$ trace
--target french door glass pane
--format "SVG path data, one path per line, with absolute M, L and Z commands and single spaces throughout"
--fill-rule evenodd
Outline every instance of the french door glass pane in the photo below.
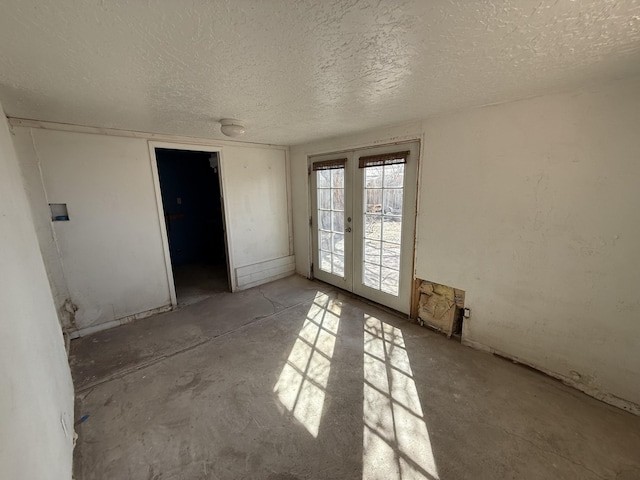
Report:
M 383 167 L 383 185 L 385 188 L 390 187 L 397 187 L 402 188 L 404 183 L 404 164 L 397 164 L 393 165 L 387 165 Z
M 332 258 L 333 274 L 337 275 L 341 277 L 344 277 L 344 256 L 336 253 L 331 256 L 333 257 Z
M 343 232 L 344 230 L 344 216 L 343 212 L 334 212 L 336 211 L 332 212 L 332 231 L 337 232 Z
M 333 234 L 334 244 L 334 249 L 335 253 L 342 255 L 344 255 L 344 234 L 336 233 Z
M 331 181 L 330 170 L 320 170 L 318 171 L 317 172 L 317 184 L 318 188 L 327 188 L 331 186 L 330 181 Z
M 319 213 L 319 228 L 322 230 L 327 231 L 331 231 L 331 212 L 327 210 L 320 210 Z
M 331 232 L 321 231 L 319 233 L 319 242 L 320 250 L 327 251 L 331 251 Z
M 400 271 L 400 256 L 401 246 L 390 242 L 382 242 L 382 260 L 381 265 L 387 268 L 396 270 Z
M 318 265 L 321 270 L 344 278 L 344 192 L 344 168 L 337 169 L 316 171 L 316 177 L 318 208 L 317 214 L 318 222 Z
M 321 269 L 325 271 L 331 271 L 331 253 L 329 252 L 323 251 L 319 251 L 319 263 L 320 269 Z
M 364 261 L 369 263 L 376 264 L 380 264 L 381 242 L 376 240 L 372 240 L 366 239 L 364 245 Z
M 381 269 L 381 285 L 380 289 L 385 292 L 397 296 L 398 292 L 399 280 L 399 272 L 400 271 L 383 267 Z
M 370 167 L 364 168 L 364 203 L 363 222 L 364 226 L 363 251 L 363 282 L 365 286 L 376 289 L 395 296 L 399 294 L 400 249 L 402 228 L 402 220 L 404 173 L 404 164 Z
M 344 189 L 342 188 L 334 188 L 333 191 L 333 202 L 332 207 L 334 211 L 344 211 Z
M 380 265 L 367 262 L 363 262 L 363 273 L 364 271 L 363 280 L 364 284 L 369 287 L 380 290 Z
M 330 210 L 331 208 L 331 188 L 318 188 L 318 205 L 319 209 L 323 209 Z
M 382 212 L 386 215 L 402 215 L 403 197 L 403 188 L 389 188 L 384 190 L 382 209 Z

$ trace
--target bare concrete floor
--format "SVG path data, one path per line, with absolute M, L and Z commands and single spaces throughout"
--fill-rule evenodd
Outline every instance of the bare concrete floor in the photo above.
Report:
M 469 348 L 318 283 L 292 277 L 238 294 L 222 293 L 176 311 L 72 341 L 72 367 L 77 393 L 76 419 L 87 418 L 76 426 L 79 437 L 75 453 L 75 480 L 112 479 L 257 479 L 280 480 L 309 479 L 640 479 L 640 418 L 602 403 L 531 370 Z
M 179 307 L 190 305 L 202 301 L 215 294 L 225 292 L 229 290 L 226 267 L 226 265 L 219 265 L 194 263 L 173 268 L 175 287 Z

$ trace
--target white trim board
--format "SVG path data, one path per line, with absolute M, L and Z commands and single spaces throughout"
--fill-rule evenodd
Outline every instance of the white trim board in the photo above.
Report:
M 80 133 L 104 135 L 133 138 L 145 139 L 159 141 L 182 143 L 193 145 L 206 146 L 241 146 L 282 150 L 289 150 L 287 146 L 268 144 L 247 142 L 219 139 L 211 139 L 187 136 L 134 131 L 69 124 L 18 118 L 8 117 L 9 125 L 13 127 L 35 128 Z
M 136 320 L 143 319 L 158 314 L 168 312 L 174 309 L 174 306 L 170 305 L 167 305 L 130 315 L 118 319 L 92 326 L 84 327 L 75 331 L 69 332 L 69 338 L 74 339 L 82 337 L 103 331 L 112 328 L 130 323 Z
M 524 360 L 515 355 L 510 354 L 480 342 L 467 339 L 463 330 L 462 344 L 469 347 L 508 359 L 515 363 L 519 363 L 545 374 L 560 381 L 567 386 L 574 388 L 598 400 L 636 415 L 640 416 L 640 405 L 633 402 L 602 391 L 595 387 L 575 380 L 565 375 Z
M 291 275 L 295 272 L 295 255 L 290 255 L 241 267 L 235 268 L 235 279 L 238 290 L 243 290 L 279 279 Z

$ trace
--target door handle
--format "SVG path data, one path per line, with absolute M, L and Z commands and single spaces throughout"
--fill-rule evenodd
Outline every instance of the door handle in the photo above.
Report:
M 347 227 L 345 230 L 345 232 L 350 233 L 352 231 L 351 227 Z

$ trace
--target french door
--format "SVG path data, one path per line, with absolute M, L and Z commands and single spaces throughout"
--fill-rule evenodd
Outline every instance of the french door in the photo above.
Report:
M 411 293 L 419 142 L 356 150 L 344 153 L 310 157 L 312 202 L 313 276 L 321 280 L 402 312 L 409 313 Z

